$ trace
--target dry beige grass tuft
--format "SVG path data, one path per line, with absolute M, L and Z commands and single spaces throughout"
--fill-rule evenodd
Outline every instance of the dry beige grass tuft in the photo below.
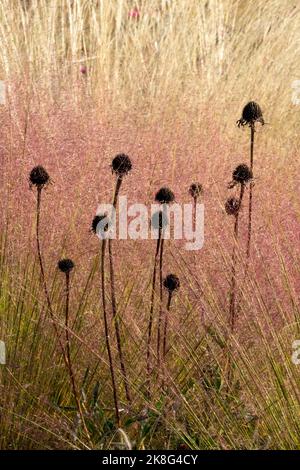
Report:
M 217 121 L 230 129 L 239 115 L 242 105 L 251 99 L 257 100 L 261 105 L 270 125 L 266 140 L 276 137 L 278 149 L 285 153 L 292 143 L 298 143 L 297 130 L 298 112 L 292 101 L 292 82 L 300 77 L 300 4 L 287 0 L 268 1 L 262 0 L 209 0 L 201 2 L 197 0 L 139 0 L 135 2 L 127 0 L 102 1 L 68 0 L 2 0 L 0 6 L 0 72 L 2 79 L 13 80 L 20 76 L 26 81 L 30 78 L 34 88 L 47 87 L 54 99 L 64 85 L 76 88 L 79 80 L 86 80 L 89 92 L 97 100 L 104 97 L 117 107 L 127 111 L 137 110 L 144 116 L 156 115 L 162 104 L 166 113 L 181 114 L 186 110 L 190 119 L 203 126 L 203 106 L 208 104 Z M 137 4 L 140 14 L 138 18 L 129 18 L 129 12 Z M 80 74 L 80 63 L 87 66 L 87 75 Z M 235 139 L 243 139 L 237 134 Z

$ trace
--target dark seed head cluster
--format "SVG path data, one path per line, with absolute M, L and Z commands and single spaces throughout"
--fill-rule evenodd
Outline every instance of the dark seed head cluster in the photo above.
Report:
M 168 274 L 165 278 L 163 282 L 164 287 L 171 293 L 179 289 L 180 285 L 179 277 L 174 274 Z
M 130 172 L 132 168 L 132 164 L 130 159 L 128 155 L 124 154 L 117 154 L 112 161 L 112 172 L 116 174 L 117 176 L 122 177 L 126 175 Z
M 59 260 L 58 265 L 59 270 L 64 273 L 69 273 L 74 267 L 75 266 L 73 261 L 70 259 L 67 258 Z

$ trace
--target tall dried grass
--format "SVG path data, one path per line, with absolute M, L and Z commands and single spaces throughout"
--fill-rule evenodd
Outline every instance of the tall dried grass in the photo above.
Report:
M 0 244 L 0 337 L 7 345 L 7 366 L 0 366 L 0 448 L 91 448 L 75 421 L 68 375 L 57 350 L 49 320 L 43 313 L 44 298 L 40 288 L 39 269 L 35 253 L 35 198 L 28 188 L 27 176 L 31 167 L 41 162 L 49 171 L 54 183 L 43 193 L 43 223 L 40 233 L 53 312 L 62 336 L 65 330 L 63 288 L 56 269 L 56 260 L 68 254 L 77 265 L 72 280 L 69 331 L 73 365 L 84 408 L 88 411 L 88 427 L 94 448 L 128 447 L 128 443 L 137 448 L 261 448 L 299 449 L 299 369 L 291 362 L 292 342 L 299 337 L 300 272 L 298 175 L 299 163 L 296 107 L 291 103 L 291 82 L 298 77 L 300 8 L 287 1 L 274 2 L 214 1 L 138 2 L 140 19 L 128 18 L 131 1 L 37 1 L 18 2 L 3 0 L 0 5 L 1 77 L 8 85 L 6 106 L 0 108 L 1 131 Z M 176 187 L 176 200 L 190 203 L 189 186 L 193 181 L 202 181 L 206 216 L 204 249 L 190 254 L 180 241 L 167 243 L 164 252 L 164 267 L 179 276 L 181 285 L 168 314 L 168 342 L 163 390 L 155 386 L 150 401 L 144 393 L 146 339 L 155 241 L 119 241 L 122 257 L 115 256 L 116 287 L 128 377 L 134 399 L 130 410 L 120 389 L 120 418 L 123 434 L 115 430 L 112 386 L 105 351 L 104 325 L 99 323 L 99 295 L 98 282 L 99 250 L 88 228 L 99 203 L 110 201 L 113 185 L 109 167 L 112 156 L 122 151 L 132 156 L 134 170 L 123 182 L 129 202 L 151 203 L 159 186 Z M 226 184 L 232 168 L 248 155 L 248 135 L 235 128 L 243 105 L 251 98 L 261 103 L 268 126 L 256 134 L 255 191 L 255 219 L 253 223 L 251 260 L 246 282 L 238 272 L 239 306 L 233 335 L 228 327 L 228 294 L 231 272 L 232 222 L 225 217 L 223 207 L 228 195 Z M 226 378 L 226 337 L 230 339 L 233 383 L 230 396 L 223 391 Z M 239 240 L 247 240 L 246 216 L 240 213 Z M 244 250 L 237 246 L 237 264 L 242 265 Z M 111 353 L 116 364 L 118 352 L 116 346 Z M 88 67 L 85 75 L 79 69 L 80 63 Z M 118 384 L 122 381 L 121 371 L 116 372 Z

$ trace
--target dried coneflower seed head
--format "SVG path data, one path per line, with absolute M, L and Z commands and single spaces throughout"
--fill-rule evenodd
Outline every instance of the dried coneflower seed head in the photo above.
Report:
M 260 124 L 264 125 L 264 121 L 261 108 L 260 107 L 256 102 L 252 101 L 249 101 L 243 109 L 242 113 L 242 117 L 237 121 L 237 124 L 240 128 L 240 126 L 253 125 L 256 121 L 262 123 Z
M 35 186 L 40 189 L 49 183 L 50 179 L 49 175 L 43 166 L 38 165 L 31 170 L 29 177 L 30 184 L 31 186 Z
M 199 183 L 193 183 L 190 185 L 189 192 L 189 193 L 194 199 L 199 197 L 203 192 L 203 188 L 201 184 Z
M 117 154 L 112 161 L 112 172 L 121 177 L 127 174 L 131 171 L 132 167 L 132 164 L 130 158 L 125 154 Z
M 232 215 L 236 216 L 238 213 L 240 208 L 240 204 L 239 200 L 235 197 L 231 197 L 226 201 L 225 206 L 225 210 L 228 215 Z
M 58 267 L 61 272 L 65 273 L 69 273 L 74 267 L 74 262 L 70 259 L 61 259 L 58 263 Z
M 233 172 L 232 176 L 235 183 L 238 183 L 245 184 L 253 178 L 253 175 L 251 169 L 245 164 L 241 164 L 237 166 Z
M 163 187 L 156 193 L 155 200 L 161 204 L 169 204 L 175 201 L 175 196 L 173 192 L 167 187 Z
M 172 274 L 168 274 L 165 278 L 163 282 L 164 287 L 171 293 L 179 289 L 180 285 L 180 283 L 179 279 L 176 275 Z
M 98 234 L 99 230 L 102 234 L 102 232 L 107 232 L 109 228 L 109 224 L 107 220 L 107 215 L 103 214 L 99 215 L 96 215 L 93 219 L 91 226 L 91 231 L 96 234 Z M 106 223 L 103 223 L 103 227 L 101 223 L 103 221 L 106 220 Z

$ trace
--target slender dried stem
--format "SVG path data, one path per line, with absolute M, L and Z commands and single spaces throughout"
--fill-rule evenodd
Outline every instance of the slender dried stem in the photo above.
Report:
M 111 351 L 109 332 L 108 325 L 106 305 L 105 290 L 105 258 L 106 240 L 104 239 L 102 240 L 101 257 L 101 286 L 102 300 L 103 314 L 105 333 L 106 346 L 109 362 L 113 392 L 115 410 L 117 425 L 119 428 L 120 424 L 120 420 L 118 402 L 117 392 L 115 378 L 113 363 Z
M 38 186 L 37 191 L 37 197 L 36 220 L 36 241 L 38 257 L 40 267 L 41 277 L 44 292 L 48 309 L 51 319 L 55 333 L 57 339 L 61 350 L 64 361 L 68 368 L 68 362 L 64 348 L 60 336 L 56 323 L 53 312 L 49 293 L 47 285 L 42 255 L 40 241 L 40 222 L 41 202 L 41 198 L 42 188 Z
M 70 380 L 77 409 L 79 414 L 86 434 L 90 441 L 90 435 L 87 428 L 79 396 L 76 384 L 75 376 L 71 360 L 70 348 L 69 329 L 69 309 L 70 287 L 70 274 L 68 271 L 66 274 L 66 292 L 65 315 L 65 328 L 66 350 L 66 354 L 68 365 L 68 369 Z
M 199 197 L 195 196 L 193 198 L 193 230 L 195 233 L 196 225 L 196 217 L 197 201 L 198 198 Z
M 169 315 L 172 297 L 172 293 L 170 290 L 168 293 L 168 298 L 166 311 L 164 327 L 163 344 L 163 355 L 164 361 L 166 356 L 167 350 L 167 339 L 168 325 Z
M 166 388 L 165 387 L 166 379 L 166 371 L 167 373 L 166 366 L 166 356 L 168 351 L 167 350 L 167 340 L 168 326 L 169 314 L 171 303 L 172 295 L 172 291 L 169 291 L 168 293 L 167 308 L 166 306 L 165 318 L 163 336 L 163 372 L 162 385 L 162 389 Z
M 40 222 L 41 202 L 41 198 L 42 188 L 38 186 L 37 191 L 37 200 L 36 223 L 36 242 L 42 282 L 47 304 L 48 310 L 50 314 L 56 337 L 58 341 L 66 367 L 69 373 L 74 396 L 76 403 L 78 411 L 80 415 L 85 432 L 90 441 L 90 436 L 86 426 L 80 403 L 76 389 L 76 385 L 70 359 L 70 352 L 68 344 L 70 339 L 66 343 L 66 352 L 63 345 L 55 320 L 49 293 L 46 280 L 44 267 L 40 243 Z M 66 321 L 68 321 L 69 301 L 69 285 L 67 279 L 67 285 L 66 308 Z M 67 329 L 66 334 L 67 336 Z
M 252 224 L 253 201 L 253 183 L 252 181 L 250 182 L 249 201 L 248 226 L 247 251 L 246 249 L 247 262 L 247 266 L 248 266 L 250 255 L 251 246 Z M 254 141 L 255 127 L 254 123 L 252 123 L 250 129 L 251 129 L 250 148 L 250 168 L 253 173 L 254 159 Z M 247 268 L 246 271 L 247 273 Z
M 158 257 L 160 251 L 161 235 L 161 223 L 159 223 L 159 229 L 156 250 L 154 260 L 152 280 L 151 296 L 150 303 L 150 311 L 148 327 L 147 348 L 147 355 L 146 359 L 147 365 L 147 369 L 148 381 L 151 373 L 151 345 L 152 333 L 153 319 L 154 305 L 155 295 L 156 277 Z
M 113 258 L 112 245 L 112 239 L 110 238 L 108 242 L 110 273 L 111 294 L 112 312 L 115 329 L 116 337 L 120 366 L 122 374 L 123 380 L 126 396 L 128 403 L 131 403 L 131 395 L 129 390 L 129 386 L 123 353 L 122 348 L 121 336 L 120 332 L 119 319 L 117 311 L 117 307 L 115 287 L 115 279 Z M 122 177 L 118 176 L 113 200 L 113 206 L 115 210 L 117 204 L 118 196 L 122 181 Z
M 229 318 L 231 334 L 233 334 L 235 329 L 236 309 L 236 298 L 237 282 L 236 275 L 237 253 L 238 244 L 239 222 L 239 215 L 240 211 L 245 188 L 245 184 L 241 184 L 240 194 L 239 201 L 239 210 L 235 216 L 234 235 L 234 243 L 232 257 L 232 269 L 231 282 L 230 297 L 229 314 Z M 227 381 L 228 390 L 232 381 L 232 377 L 233 371 L 232 372 L 231 349 L 231 343 L 229 340 L 228 345 L 228 361 L 227 368 L 228 366 Z
M 161 341 L 161 329 L 163 310 L 162 302 L 163 300 L 163 255 L 164 243 L 164 239 L 162 236 L 160 246 L 159 264 L 159 268 L 160 290 L 160 295 L 159 316 L 158 320 L 157 339 L 157 360 L 158 370 L 159 372 L 160 363 Z
M 239 201 L 239 210 L 235 216 L 234 235 L 234 243 L 232 257 L 232 273 L 231 280 L 230 303 L 229 311 L 230 319 L 230 328 L 232 333 L 234 332 L 236 307 L 236 286 L 237 282 L 236 277 L 237 250 L 238 246 L 238 239 L 239 219 L 239 215 L 240 211 L 245 188 L 245 184 L 241 184 L 240 194 Z

